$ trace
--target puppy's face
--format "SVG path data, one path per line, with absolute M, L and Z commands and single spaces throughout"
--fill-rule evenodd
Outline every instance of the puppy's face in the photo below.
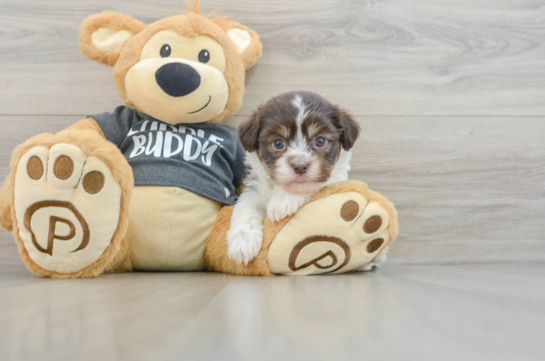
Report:
M 327 181 L 339 157 L 341 149 L 348 150 L 352 147 L 359 134 L 359 128 L 356 122 L 345 112 L 315 93 L 305 92 L 289 92 L 281 95 L 270 100 L 256 111 L 248 121 L 239 127 L 239 136 L 245 149 L 250 152 L 256 151 L 258 156 L 273 181 L 284 188 L 288 193 L 311 194 L 317 191 L 322 184 Z

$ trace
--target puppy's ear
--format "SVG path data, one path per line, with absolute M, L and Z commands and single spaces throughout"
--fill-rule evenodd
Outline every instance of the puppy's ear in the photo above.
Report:
M 254 111 L 254 112 L 248 120 L 239 126 L 238 131 L 239 137 L 241 142 L 243 146 L 246 151 L 251 152 L 258 150 L 259 125 L 259 116 L 258 111 Z
M 351 149 L 359 136 L 360 131 L 360 127 L 350 114 L 345 111 L 341 109 L 337 109 L 338 119 L 341 130 L 342 130 L 341 141 L 342 148 L 347 151 Z

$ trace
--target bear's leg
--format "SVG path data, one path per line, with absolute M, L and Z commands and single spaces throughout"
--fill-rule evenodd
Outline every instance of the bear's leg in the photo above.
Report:
M 125 237 L 121 242 L 121 246 L 120 250 L 116 255 L 110 264 L 110 265 L 105 268 L 105 272 L 133 272 L 133 267 L 130 255 L 129 247 L 130 231 L 127 231 Z
M 128 240 L 126 236 L 128 224 L 128 207 L 133 183 L 132 170 L 119 150 L 112 144 L 102 138 L 97 132 L 88 130 L 66 130 L 56 135 L 44 134 L 31 139 L 16 148 L 13 155 L 10 178 L 2 195 L 10 200 L 12 223 L 13 231 L 21 256 L 29 270 L 39 276 L 61 278 L 95 277 L 107 269 L 130 270 L 130 262 L 127 266 Z
M 224 272 L 248 275 L 303 275 L 329 273 L 342 273 L 357 270 L 367 270 L 369 264 L 378 263 L 384 258 L 384 254 L 391 241 L 397 236 L 398 229 L 397 214 L 393 204 L 380 194 L 369 189 L 365 183 L 357 181 L 347 181 L 334 184 L 323 189 L 312 197 L 309 202 L 293 215 L 276 222 L 265 219 L 263 246 L 257 257 L 247 265 L 239 264 L 228 258 L 226 248 L 225 235 L 231 207 L 223 209 L 207 244 L 206 259 L 208 267 L 213 270 Z

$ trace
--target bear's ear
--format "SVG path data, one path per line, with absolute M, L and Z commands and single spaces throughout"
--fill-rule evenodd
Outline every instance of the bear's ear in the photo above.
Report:
M 79 41 L 81 53 L 91 59 L 103 64 L 113 66 L 117 61 L 124 45 L 135 35 L 145 28 L 144 24 L 130 16 L 115 12 L 104 12 L 90 16 L 84 20 L 80 28 L 79 35 Z
M 259 36 L 256 32 L 241 24 L 233 21 L 230 21 L 225 18 L 219 18 L 216 22 L 227 34 L 231 41 L 235 44 L 246 70 L 251 69 L 262 55 L 262 44 Z

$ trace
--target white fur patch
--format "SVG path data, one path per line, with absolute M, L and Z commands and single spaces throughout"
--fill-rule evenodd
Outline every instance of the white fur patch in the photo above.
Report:
M 296 118 L 296 122 L 298 127 L 300 127 L 301 126 L 304 119 L 308 114 L 306 110 L 306 106 L 303 101 L 302 97 L 300 95 L 296 95 L 292 101 L 292 103 L 298 110 L 298 114 Z
M 306 140 L 303 135 L 302 130 L 302 124 L 304 120 L 308 115 L 307 107 L 303 101 L 302 97 L 300 95 L 296 95 L 292 101 L 292 104 L 297 108 L 298 112 L 296 118 L 297 131 L 295 141 L 290 142 L 290 146 L 296 154 L 303 154 L 309 151 L 308 146 Z
M 246 264 L 257 255 L 261 248 L 263 236 L 262 229 L 262 223 L 265 217 L 265 208 L 270 195 L 270 186 L 271 182 L 266 171 L 255 153 L 247 153 L 245 161 L 248 171 L 245 181 L 245 188 L 234 207 L 229 231 L 227 232 L 228 256 L 237 262 Z

